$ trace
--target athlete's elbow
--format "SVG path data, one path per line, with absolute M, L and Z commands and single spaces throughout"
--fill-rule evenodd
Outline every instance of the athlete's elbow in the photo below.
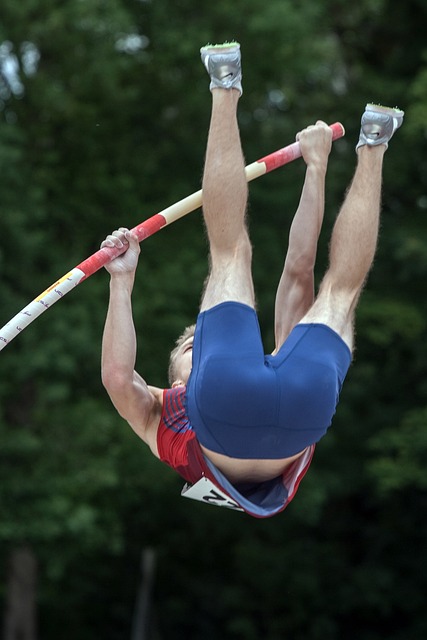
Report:
M 313 256 L 302 253 L 297 255 L 289 256 L 287 260 L 286 267 L 290 279 L 304 284 L 313 280 L 314 264 Z
M 127 371 L 115 366 L 103 365 L 101 371 L 101 376 L 102 384 L 109 394 L 111 396 L 118 396 L 124 394 L 132 383 L 132 376 Z

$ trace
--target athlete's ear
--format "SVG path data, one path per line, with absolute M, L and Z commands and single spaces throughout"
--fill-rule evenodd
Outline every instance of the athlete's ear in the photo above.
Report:
M 181 386 L 186 386 L 184 382 L 181 380 L 177 380 L 173 382 L 172 387 L 173 388 Z

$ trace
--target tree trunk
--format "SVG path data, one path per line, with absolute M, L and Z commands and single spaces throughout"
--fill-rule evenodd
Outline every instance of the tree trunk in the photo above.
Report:
M 149 640 L 152 636 L 153 617 L 152 612 L 152 591 L 155 573 L 156 557 L 156 553 L 154 549 L 149 548 L 145 548 L 142 553 L 141 562 L 141 568 L 142 574 L 141 583 L 137 597 L 131 640 Z
M 10 555 L 9 560 L 4 628 L 4 640 L 37 640 L 36 621 L 36 600 L 37 578 L 37 562 L 33 552 L 30 548 L 25 546 L 13 550 Z

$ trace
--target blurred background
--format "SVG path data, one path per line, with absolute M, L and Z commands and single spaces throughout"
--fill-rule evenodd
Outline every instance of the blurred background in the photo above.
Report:
M 0 606 L 4 640 L 283 640 L 419 640 L 427 635 L 427 470 L 427 354 L 426 325 L 427 225 L 427 6 L 424 0 L 358 0 L 215 0 L 2 0 L 0 10 L 0 327 L 53 282 L 98 249 L 103 238 L 116 226 L 133 226 L 200 188 L 210 110 L 209 79 L 200 62 L 199 47 L 233 38 L 241 42 L 245 83 L 238 116 L 247 164 L 293 142 L 298 131 L 318 119 L 343 122 L 347 136 L 334 144 L 329 165 L 325 222 L 319 245 L 317 282 L 325 269 L 330 230 L 355 166 L 360 117 L 367 101 L 404 108 L 406 120 L 390 145 L 385 159 L 382 224 L 378 254 L 357 314 L 357 351 L 331 431 L 319 445 L 309 473 L 288 510 L 268 521 L 182 499 L 180 478 L 154 458 L 115 412 L 100 382 L 100 346 L 108 292 L 108 274 L 102 269 L 17 337 L 0 355 Z M 183 327 L 194 321 L 207 268 L 207 244 L 199 210 L 144 242 L 133 303 L 139 338 L 138 369 L 151 384 L 165 386 L 169 350 Z M 272 350 L 274 294 L 282 268 L 290 222 L 297 206 L 305 168 L 301 159 L 251 183 L 249 211 L 258 304 L 266 351 Z

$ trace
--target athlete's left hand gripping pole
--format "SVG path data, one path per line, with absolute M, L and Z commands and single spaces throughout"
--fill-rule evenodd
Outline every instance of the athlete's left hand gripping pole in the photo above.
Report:
M 124 252 L 125 248 L 120 249 L 104 247 L 82 262 L 54 283 L 24 308 L 0 329 L 0 352 L 5 347 L 34 320 L 75 287 L 119 255 Z M 200 190 L 149 218 L 132 229 L 141 242 L 161 229 L 189 213 L 199 208 L 202 204 L 202 190 Z M 249 165 L 245 168 L 247 180 L 250 181 L 263 175 L 300 157 L 301 153 L 299 142 L 295 142 L 280 149 L 268 155 Z M 334 122 L 331 126 L 333 140 L 340 138 L 345 134 L 344 125 Z

